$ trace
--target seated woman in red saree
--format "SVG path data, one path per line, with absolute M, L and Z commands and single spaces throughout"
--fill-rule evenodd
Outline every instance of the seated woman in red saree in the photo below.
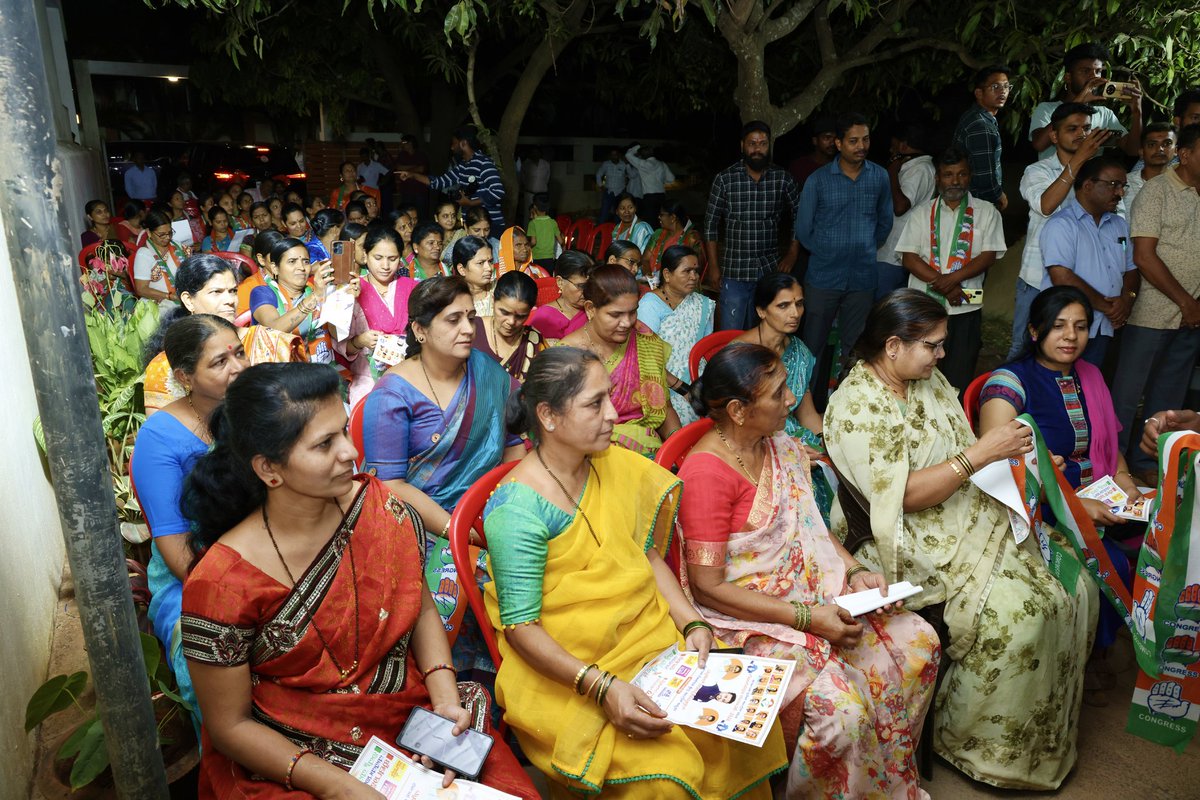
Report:
M 668 399 L 669 383 L 680 383 L 667 375 L 666 363 L 671 351 L 670 345 L 648 330 L 644 333 L 637 329 L 638 287 L 633 275 L 620 265 L 606 264 L 596 268 L 583 291 L 584 308 L 589 320 L 581 329 L 563 338 L 561 344 L 588 350 L 599 356 L 612 381 L 610 397 L 619 415 L 612 434 L 613 443 L 652 458 L 664 440 L 680 427 L 678 416 Z
M 682 577 L 704 619 L 714 626 L 718 639 L 751 655 L 794 660 L 797 668 L 785 692 L 780 719 L 786 740 L 796 750 L 789 773 L 788 796 L 811 798 L 928 798 L 920 786 L 914 755 L 925 713 L 933 697 L 939 659 L 939 639 L 930 625 L 913 613 L 875 613 L 855 618 L 832 602 L 832 597 L 887 585 L 883 577 L 860 564 L 829 532 L 821 518 L 813 490 L 808 457 L 802 445 L 782 430 L 795 399 L 787 386 L 787 373 L 776 353 L 759 345 L 736 343 L 723 348 L 708 364 L 701 380 L 698 407 L 714 420 L 714 427 L 690 452 L 678 474 L 684 485 L 679 518 L 687 565 Z
M 220 798 L 330 797 L 379 798 L 346 773 L 372 735 L 393 742 L 411 709 L 420 705 L 454 721 L 457 733 L 469 726 L 486 727 L 486 697 L 456 683 L 446 637 L 422 576 L 421 518 L 374 478 L 352 473 L 357 454 L 345 434 L 346 420 L 335 372 L 321 365 L 269 364 L 250 368 L 231 385 L 214 425 L 215 449 L 199 460 L 184 488 L 184 509 L 195 525 L 192 546 L 200 554 L 185 584 L 181 625 L 184 647 L 203 714 L 200 796 Z M 485 765 L 481 782 L 528 799 L 538 795 L 506 745 L 497 741 Z

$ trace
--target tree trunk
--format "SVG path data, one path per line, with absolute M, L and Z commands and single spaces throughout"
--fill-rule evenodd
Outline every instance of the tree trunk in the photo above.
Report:
M 371 59 L 388 88 L 393 104 L 397 123 L 401 131 L 419 136 L 421 129 L 421 120 L 406 83 L 404 72 L 400 67 L 395 56 L 394 42 L 389 39 L 373 24 L 360 26 Z

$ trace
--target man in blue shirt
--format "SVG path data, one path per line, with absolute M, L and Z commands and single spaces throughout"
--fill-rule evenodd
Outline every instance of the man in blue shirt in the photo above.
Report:
M 1098 156 L 1088 161 L 1078 170 L 1074 183 L 1074 194 L 1046 222 L 1040 234 L 1040 246 L 1048 274 L 1041 287 L 1045 289 L 1052 285 L 1068 285 L 1080 289 L 1089 299 L 1095 312 L 1087 346 L 1082 357 L 1090 363 L 1101 367 L 1115 330 L 1127 322 L 1140 282 L 1140 276 L 1134 264 L 1128 224 L 1115 211 L 1127 185 L 1122 162 Z
M 124 173 L 124 183 L 126 194 L 133 200 L 149 203 L 157 200 L 157 174 L 152 167 L 146 166 L 144 154 L 136 151 L 133 155 L 133 164 Z
M 877 281 L 876 251 L 885 241 L 893 224 L 893 206 L 887 170 L 867 160 L 871 134 L 865 116 L 851 113 L 838 118 L 836 131 L 838 154 L 830 164 L 813 172 L 804 186 L 797 214 L 795 237 L 811 254 L 804 282 L 806 312 L 803 323 L 802 339 L 819 361 L 811 385 L 814 402 L 819 410 L 823 410 L 828 389 L 829 360 L 823 354 L 836 317 L 845 358 L 864 329 Z

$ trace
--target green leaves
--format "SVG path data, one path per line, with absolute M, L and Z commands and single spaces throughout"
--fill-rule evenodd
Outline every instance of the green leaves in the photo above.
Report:
M 70 675 L 58 675 L 45 682 L 30 699 L 26 708 L 25 731 L 30 731 L 51 715 L 67 708 L 75 702 L 87 684 L 88 675 L 84 670 Z
M 73 791 L 87 785 L 108 768 L 110 762 L 107 750 L 105 733 L 98 716 L 94 716 L 89 723 L 84 723 L 63 745 L 56 756 L 60 761 L 75 756 L 70 775 L 70 784 Z

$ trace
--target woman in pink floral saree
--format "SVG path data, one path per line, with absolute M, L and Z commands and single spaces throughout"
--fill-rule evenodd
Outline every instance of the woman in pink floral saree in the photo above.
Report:
M 784 707 L 780 717 L 789 747 L 795 748 L 788 780 L 788 798 L 924 798 L 914 757 L 922 723 L 933 694 L 940 654 L 936 632 L 917 615 L 892 609 L 855 618 L 832 602 L 832 597 L 886 585 L 882 577 L 863 568 L 830 534 L 822 520 L 812 492 L 809 461 L 801 445 L 781 431 L 793 399 L 786 385 L 786 372 L 775 353 L 756 345 L 734 344 L 723 350 L 708 364 L 699 389 L 703 408 L 717 424 L 690 452 L 679 474 L 685 485 L 679 518 L 686 566 L 680 575 L 702 616 L 714 626 L 719 640 L 754 655 L 795 660 L 797 669 L 780 702 Z

